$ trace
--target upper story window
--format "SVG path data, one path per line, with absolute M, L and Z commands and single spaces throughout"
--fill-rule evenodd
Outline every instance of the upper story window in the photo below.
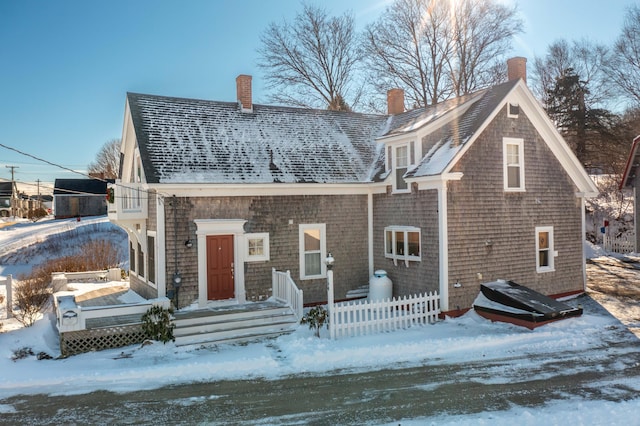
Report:
M 504 186 L 504 191 L 525 191 L 524 180 L 524 146 L 523 139 L 515 138 L 503 138 Z
M 556 254 L 554 250 L 554 246 L 553 227 L 536 227 L 536 252 L 537 256 L 536 267 L 537 272 L 547 272 L 554 271 L 554 259 Z
M 300 279 L 309 279 L 322 278 L 326 277 L 326 267 L 324 260 L 326 257 L 326 224 L 300 224 L 299 229 L 300 261 Z
M 385 257 L 394 259 L 394 263 L 397 264 L 397 260 L 403 260 L 408 267 L 408 261 L 421 261 L 421 233 L 420 228 L 403 226 L 391 226 L 385 228 Z
M 510 118 L 518 118 L 519 112 L 520 112 L 520 108 L 518 104 L 508 103 L 507 106 L 507 116 Z
M 395 175 L 394 186 L 393 190 L 397 192 L 409 192 L 409 186 L 403 177 L 407 171 L 409 167 L 409 145 L 402 145 L 395 148 L 394 165 L 394 171 Z

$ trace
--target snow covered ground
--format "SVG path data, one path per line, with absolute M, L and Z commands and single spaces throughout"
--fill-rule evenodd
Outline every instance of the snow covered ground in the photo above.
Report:
M 640 304 L 629 297 L 626 308 L 620 304 L 621 297 L 601 295 L 593 298 L 612 310 L 621 320 L 615 318 L 588 297 L 581 298 L 585 311 L 584 315 L 544 326 L 532 331 L 508 324 L 491 323 L 471 311 L 462 317 L 404 331 L 331 341 L 325 331 L 320 339 L 314 337 L 312 331 L 302 326 L 292 334 L 269 340 L 242 345 L 222 345 L 206 348 L 157 343 L 141 347 L 136 346 L 79 355 L 59 360 L 37 360 L 40 351 L 56 357 L 59 353 L 57 337 L 50 314 L 28 329 L 17 327 L 13 321 L 3 320 L 5 312 L 0 309 L 0 321 L 6 326 L 0 334 L 0 416 L 15 412 L 15 406 L 5 402 L 8 397 L 27 394 L 73 395 L 104 389 L 119 392 L 156 388 L 174 384 L 231 379 L 261 379 L 274 380 L 296 374 L 327 375 L 449 363 L 459 365 L 497 361 L 517 356 L 517 362 L 491 370 L 490 376 L 476 379 L 491 384 L 511 383 L 523 377 L 544 380 L 552 375 L 577 373 L 587 369 L 587 362 L 568 362 L 563 371 L 545 371 L 539 367 L 550 364 L 565 352 L 577 353 L 586 360 L 599 360 L 605 353 L 618 360 L 610 366 L 611 379 L 593 384 L 607 390 L 600 397 L 574 395 L 533 407 L 513 405 L 510 409 L 474 414 L 404 419 L 401 424 L 457 424 L 526 425 L 571 423 L 576 424 L 639 424 L 640 397 L 620 398 L 611 389 L 623 388 L 633 393 L 640 392 L 640 367 L 629 348 L 637 353 L 640 346 L 625 327 L 640 322 L 636 309 Z M 61 228 L 83 224 L 106 228 L 110 226 L 104 217 L 91 222 L 84 220 L 73 225 L 67 222 L 24 223 L 0 229 L 0 262 L 10 254 L 6 247 L 16 248 L 24 233 L 28 242 L 46 240 L 46 235 L 54 234 Z M 590 252 L 603 275 L 619 276 L 620 264 L 631 265 L 622 261 L 635 259 L 601 257 L 597 247 L 590 246 Z M 624 267 L 627 274 L 620 281 L 640 283 L 640 270 Z M 30 348 L 34 355 L 14 361 L 12 357 L 20 348 Z M 14 273 L 15 265 L 0 265 L 0 274 Z M 35 260 L 22 262 L 20 269 L 38 263 L 38 255 Z M 628 370 L 636 373 L 625 376 Z

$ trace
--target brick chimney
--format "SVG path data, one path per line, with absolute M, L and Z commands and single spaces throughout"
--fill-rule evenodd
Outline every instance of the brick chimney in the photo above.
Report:
M 387 95 L 388 115 L 395 115 L 404 112 L 404 93 L 403 89 L 396 88 L 388 90 Z
M 236 78 L 237 94 L 237 99 L 239 103 L 242 112 L 252 112 L 253 107 L 252 102 L 252 76 L 248 75 L 240 75 Z
M 526 85 L 527 76 L 526 78 L 526 65 L 527 59 L 524 57 L 515 57 L 507 60 L 507 72 L 509 81 L 519 79 L 523 79 Z

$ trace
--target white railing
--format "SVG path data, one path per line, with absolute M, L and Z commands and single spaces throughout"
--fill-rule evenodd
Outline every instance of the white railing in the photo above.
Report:
M 288 304 L 294 312 L 298 320 L 302 318 L 303 310 L 303 291 L 297 288 L 296 284 L 291 277 L 290 271 L 283 272 L 272 269 L 272 294 L 275 299 Z
M 6 318 L 8 319 L 12 317 L 13 309 L 13 303 L 12 294 L 13 290 L 12 285 L 13 287 L 13 282 L 12 275 L 9 275 L 5 277 L 0 277 L 0 286 L 5 286 L 5 294 Z
M 127 305 L 99 306 L 95 307 L 82 307 L 77 304 L 73 295 L 56 295 L 54 299 L 57 322 L 57 327 L 60 332 L 78 331 L 86 329 L 86 323 L 87 319 L 105 318 L 117 316 L 132 315 L 139 315 L 141 317 L 145 313 L 153 306 L 158 305 L 168 310 L 171 302 L 168 298 L 162 298 L 154 299 L 139 303 Z
M 603 244 L 606 251 L 623 254 L 631 253 L 636 250 L 635 243 L 635 235 L 627 235 L 620 237 L 614 237 L 606 235 L 603 235 Z
M 366 300 L 339 303 L 329 306 L 329 325 L 330 335 L 332 339 L 344 336 L 356 336 L 408 328 L 414 325 L 419 325 L 436 322 L 440 313 L 438 293 L 433 293 L 416 295 L 371 302 Z

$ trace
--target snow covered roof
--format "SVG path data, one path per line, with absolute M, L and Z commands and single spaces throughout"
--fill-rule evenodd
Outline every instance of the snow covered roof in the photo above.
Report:
M 435 114 L 427 111 L 424 115 L 434 115 L 434 119 L 441 115 L 450 114 L 455 114 L 463 105 L 468 107 L 459 118 L 446 122 L 439 130 L 440 138 L 432 144 L 430 149 L 416 167 L 407 173 L 406 177 L 419 177 L 436 175 L 444 172 L 455 156 L 481 127 L 518 82 L 518 80 L 513 80 L 475 93 L 462 98 L 457 98 L 458 102 L 446 108 L 442 108 Z
M 89 195 L 87 194 L 106 195 L 107 183 L 108 182 L 94 179 L 55 179 L 53 195 Z
M 242 112 L 236 103 L 166 97 L 129 93 L 128 100 L 147 182 L 152 183 L 352 183 L 369 181 L 372 167 L 379 154 L 380 148 L 374 139 L 386 128 L 387 116 L 272 106 L 254 105 L 252 112 Z
M 450 114 L 460 114 L 455 120 L 444 120 L 437 133 L 441 136 L 407 177 L 429 176 L 442 173 L 462 147 L 481 127 L 518 81 L 514 80 L 472 94 L 391 116 L 272 106 L 254 105 L 251 112 L 242 111 L 237 103 L 178 98 L 128 93 L 128 100 L 147 183 L 357 183 L 385 180 L 385 152 L 380 141 L 388 137 L 412 133 Z

